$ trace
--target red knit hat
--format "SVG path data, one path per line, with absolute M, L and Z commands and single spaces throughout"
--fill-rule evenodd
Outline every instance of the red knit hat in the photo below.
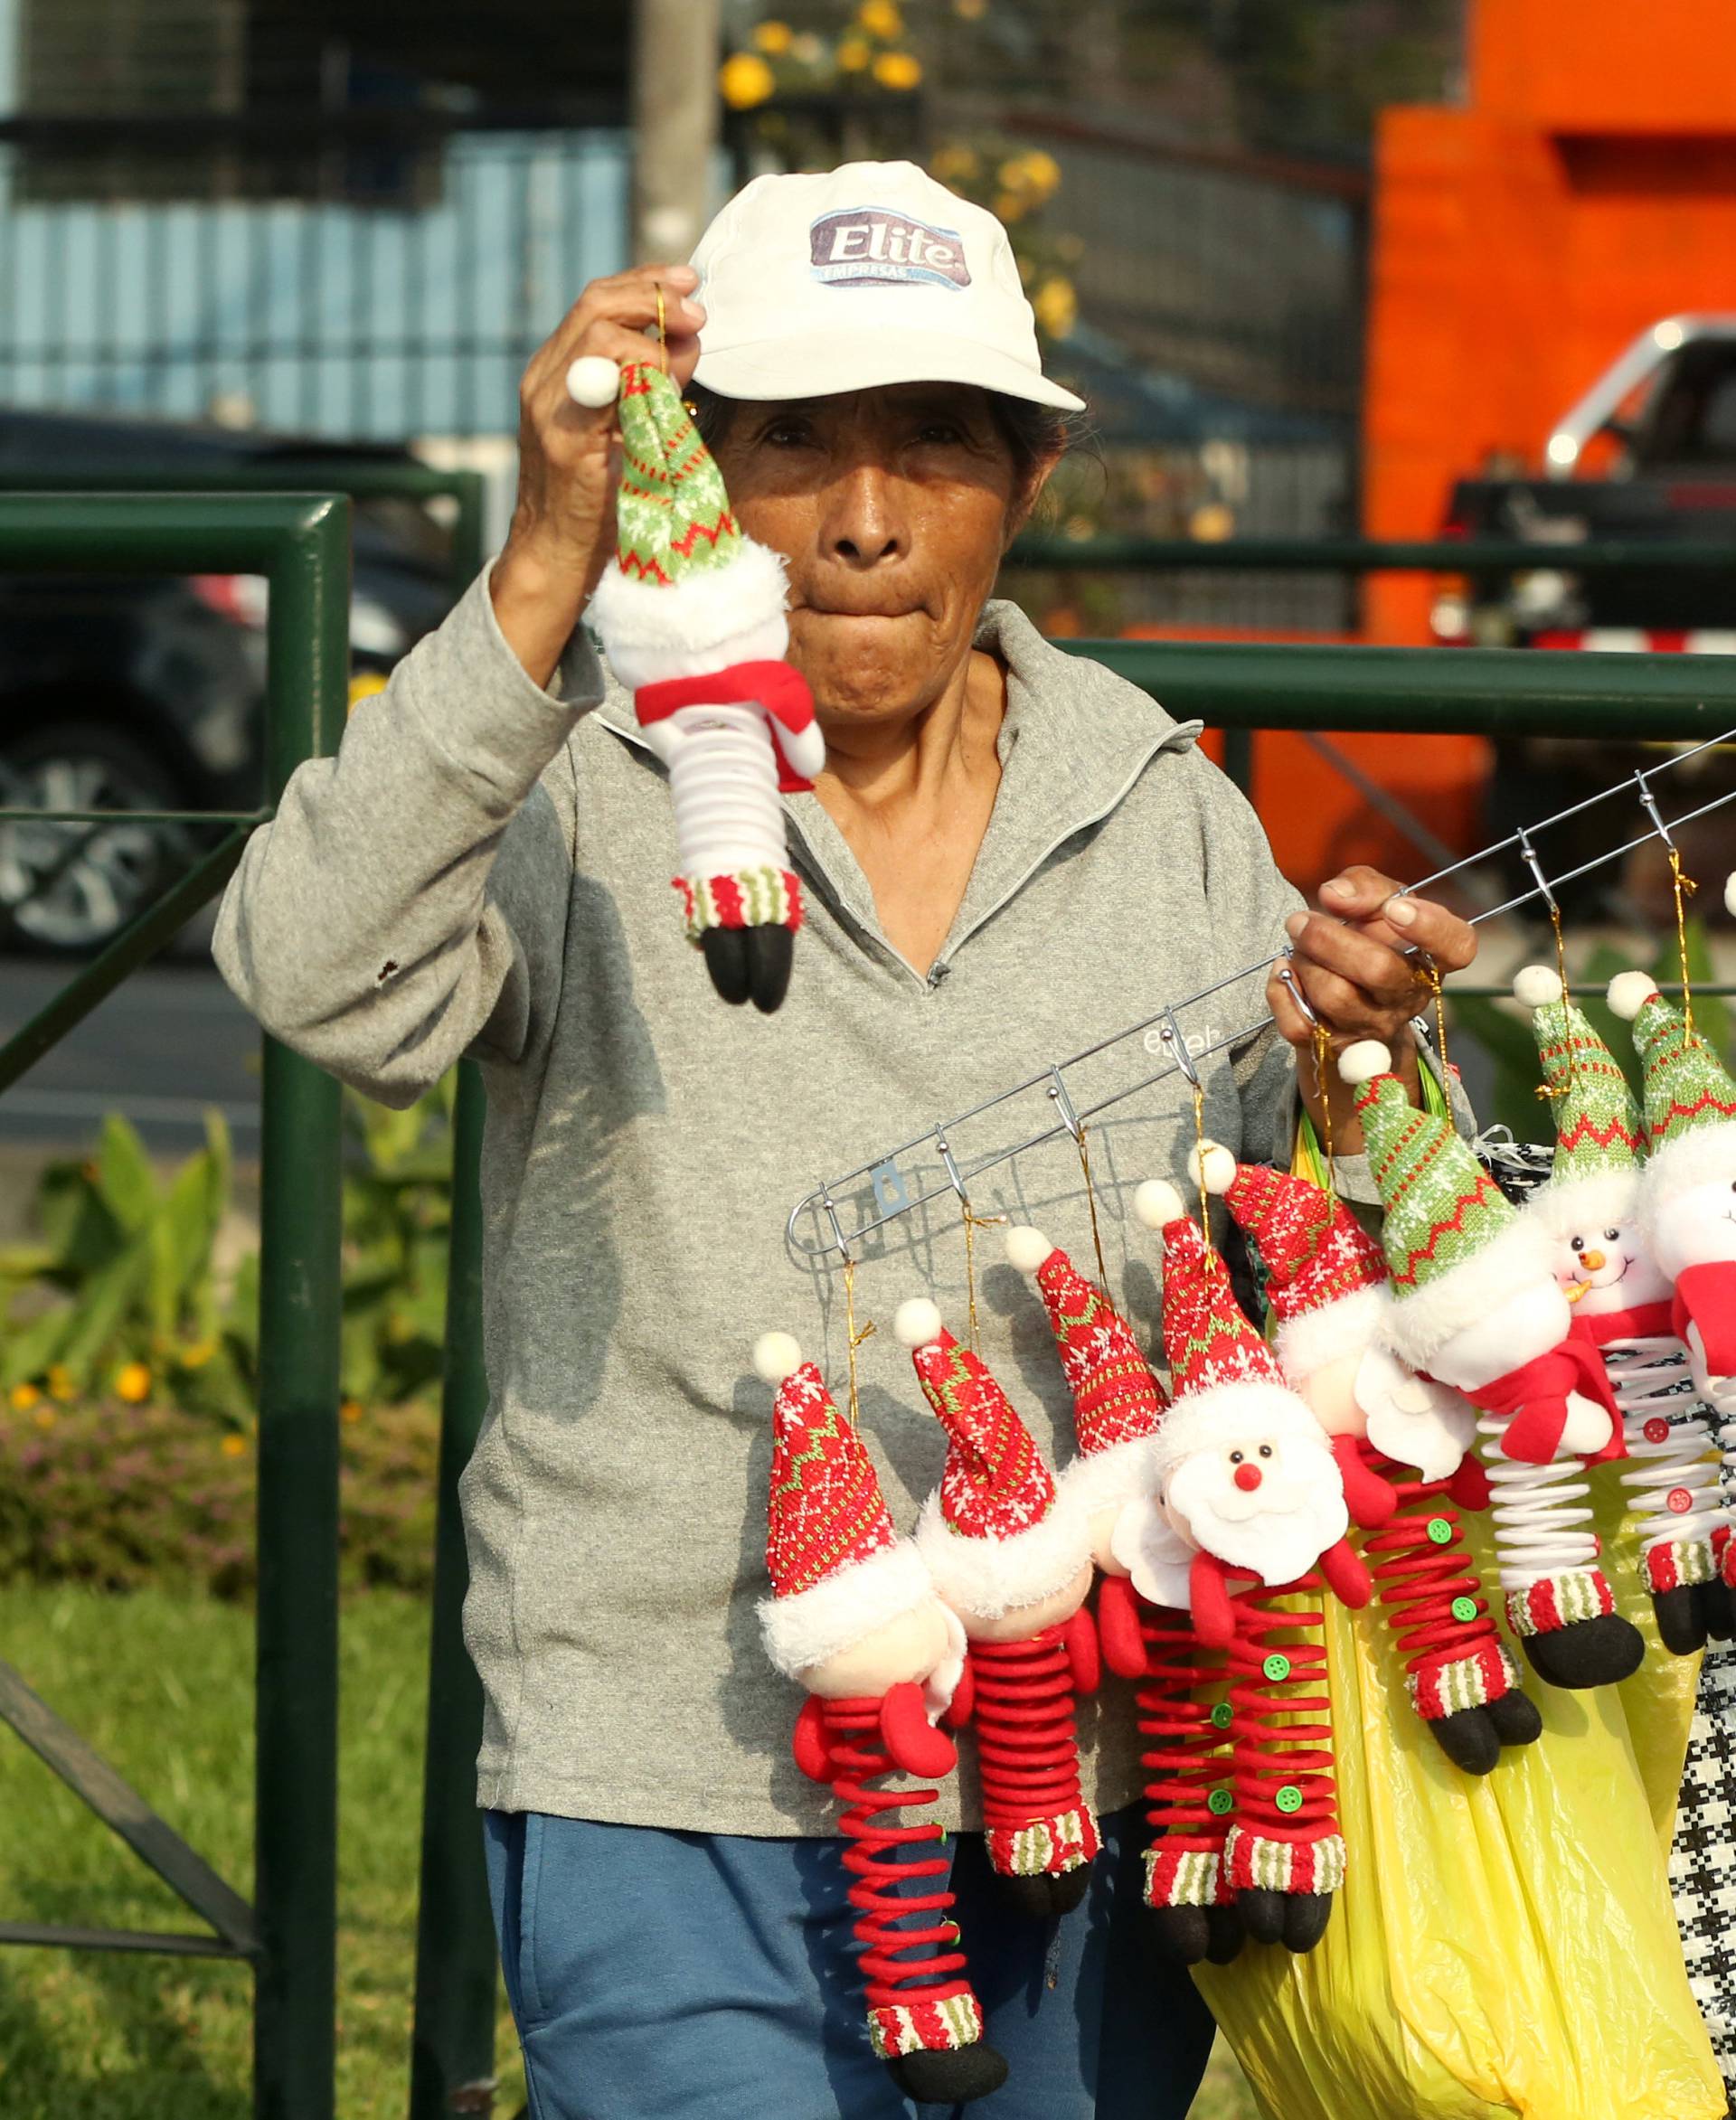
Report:
M 1089 1534 L 1078 1509 L 1061 1503 L 1054 1478 L 1027 1428 L 985 1364 L 946 1329 L 930 1300 L 916 1297 L 901 1305 L 893 1324 L 899 1340 L 910 1348 L 921 1389 L 949 1437 L 946 1465 L 939 1484 L 924 1509 L 916 1537 L 942 1594 L 961 1609 L 993 1617 L 1016 1606 L 1037 1602 L 1066 1586 L 1086 1563 Z
M 1341 1201 L 1313 1182 L 1266 1166 L 1241 1164 L 1221 1145 L 1207 1144 L 1190 1156 L 1190 1175 L 1203 1178 L 1209 1192 L 1222 1197 L 1240 1227 L 1256 1243 L 1267 1277 L 1267 1297 L 1279 1326 L 1276 1350 L 1285 1375 L 1294 1384 L 1341 1355 L 1362 1352 L 1373 1342 L 1390 1299 L 1385 1290 L 1390 1276 L 1383 1252 Z
M 815 1362 L 803 1361 L 795 1341 L 786 1333 L 767 1333 L 753 1348 L 754 1367 L 765 1380 L 777 1383 L 768 1512 L 767 1564 L 773 1593 L 759 1608 L 769 1655 L 780 1670 L 792 1676 L 846 1649 L 893 1617 L 920 1606 L 934 1591 L 928 1569 L 910 1540 L 899 1536 L 884 1502 L 875 1469 L 858 1432 L 835 1403 Z
M 1205 1243 L 1198 1225 L 1184 1214 L 1164 1224 L 1165 1267 L 1163 1286 L 1165 1344 L 1175 1400 L 1223 1385 L 1247 1383 L 1283 1387 L 1283 1380 L 1271 1350 L 1242 1313 L 1222 1256 Z
M 1007 1233 L 1006 1247 L 1010 1261 L 1033 1277 L 1045 1308 L 1074 1404 L 1078 1446 L 1082 1456 L 1092 1456 L 1154 1435 L 1168 1401 L 1127 1325 L 1101 1290 L 1080 1274 L 1066 1253 L 1033 1229 L 1016 1226 Z

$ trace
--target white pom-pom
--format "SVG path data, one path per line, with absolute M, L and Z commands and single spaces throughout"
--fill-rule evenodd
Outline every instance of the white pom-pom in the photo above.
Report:
M 1736 871 L 1732 871 L 1726 880 L 1723 895 L 1725 909 L 1732 917 L 1736 917 Z
M 942 1330 L 942 1322 L 938 1306 L 928 1297 L 920 1296 L 908 1299 L 900 1305 L 894 1315 L 893 1329 L 895 1336 L 903 1346 L 914 1350 L 935 1341 Z
M 1386 1045 L 1376 1040 L 1363 1040 L 1352 1043 L 1338 1056 L 1336 1066 L 1341 1080 L 1349 1087 L 1359 1087 L 1390 1072 L 1392 1066 L 1391 1054 Z
M 798 1343 L 795 1337 L 787 1332 L 773 1330 L 761 1334 L 753 1344 L 750 1360 L 756 1375 L 769 1385 L 779 1385 L 802 1365 L 803 1359 Z
M 1148 1229 L 1158 1230 L 1184 1216 L 1185 1211 L 1179 1191 L 1165 1180 L 1148 1180 L 1138 1185 L 1134 1197 L 1134 1210 L 1139 1220 Z
M 1631 970 L 1617 975 L 1609 983 L 1607 994 L 1608 1004 L 1614 1014 L 1625 1022 L 1633 1022 L 1648 999 L 1658 991 L 1656 983 L 1648 974 L 1637 970 Z
M 579 357 L 570 365 L 566 378 L 567 393 L 577 405 L 589 410 L 599 410 L 614 402 L 619 392 L 621 372 L 617 362 L 606 356 L 595 354 Z
M 1515 1000 L 1526 1008 L 1534 1010 L 1559 1003 L 1562 997 L 1562 985 L 1556 971 L 1545 966 L 1531 965 L 1524 967 L 1516 974 L 1513 982 L 1513 991 Z
M 1197 1186 L 1202 1182 L 1210 1193 L 1220 1196 L 1228 1192 L 1236 1177 L 1237 1163 L 1234 1154 L 1222 1145 L 1208 1141 L 1190 1151 L 1187 1160 L 1187 1171 L 1190 1181 Z
M 1005 1251 L 1008 1260 L 1016 1269 L 1028 1275 L 1037 1273 L 1054 1248 L 1044 1234 L 1030 1225 L 1014 1225 L 1006 1232 Z

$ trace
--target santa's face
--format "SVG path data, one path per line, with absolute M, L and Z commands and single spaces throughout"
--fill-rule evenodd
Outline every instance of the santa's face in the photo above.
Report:
M 1282 1423 L 1266 1427 L 1251 1425 L 1215 1446 L 1194 1453 L 1171 1470 L 1164 1490 L 1165 1507 L 1175 1528 L 1196 1545 L 1229 1564 L 1251 1569 L 1269 1586 L 1290 1581 L 1306 1571 L 1349 1527 L 1340 1475 L 1323 1436 L 1314 1427 L 1305 1436 Z
M 1680 1192 L 1658 1205 L 1651 1220 L 1657 1263 L 1671 1281 L 1690 1266 L 1736 1261 L 1736 1172 L 1721 1171 L 1703 1183 Z
M 955 1656 L 954 1642 L 957 1630 L 938 1597 L 929 1597 L 918 1606 L 887 1621 L 855 1644 L 799 1673 L 800 1682 L 809 1692 L 826 1698 L 880 1697 L 896 1684 L 910 1682 L 926 1683 Z
M 1580 1315 L 1609 1314 L 1664 1299 L 1669 1293 L 1669 1284 L 1644 1244 L 1636 1217 L 1576 1230 L 1563 1235 L 1557 1243 L 1552 1265 L 1556 1279 Z
M 1092 1578 L 1091 1568 L 1088 1562 L 1067 1586 L 1042 1600 L 992 1616 L 968 1610 L 959 1615 L 969 1640 L 990 1642 L 1024 1641 L 1050 1627 L 1064 1624 L 1081 1607 L 1090 1590 Z
M 1358 1349 L 1325 1362 L 1312 1373 L 1294 1385 L 1326 1435 L 1333 1437 L 1346 1435 L 1360 1437 L 1366 1435 L 1366 1414 L 1357 1393 L 1357 1379 L 1364 1351 Z

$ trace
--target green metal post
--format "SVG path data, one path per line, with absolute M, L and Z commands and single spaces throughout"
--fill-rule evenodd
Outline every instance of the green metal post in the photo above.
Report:
M 262 1128 L 256 1752 L 256 1903 L 262 1951 L 255 2002 L 255 2120 L 332 2120 L 335 2111 L 336 1863 L 340 1090 L 335 1079 L 269 1038 L 265 1041 Z M 269 612 L 268 778 L 273 803 L 301 759 L 334 751 L 343 725 L 348 681 L 348 505 L 326 502 L 322 540 L 306 540 L 271 569 Z
M 482 1725 L 482 1688 L 462 1641 L 462 1611 L 468 1577 L 457 1485 L 480 1431 L 488 1397 L 482 1343 L 481 1211 L 478 1176 L 486 1099 L 476 1063 L 461 1066 L 455 1110 L 452 1211 L 427 1734 L 416 1989 L 410 2107 L 411 2120 L 437 2120 L 454 2112 L 487 2112 L 492 2094 L 496 1978 L 495 1942 L 476 1795 L 476 1759 Z

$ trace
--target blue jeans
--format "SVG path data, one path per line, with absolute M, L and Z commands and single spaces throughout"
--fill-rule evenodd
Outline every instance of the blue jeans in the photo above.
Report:
M 1086 1903 L 1054 1926 L 1029 1922 L 1002 1909 L 978 1834 L 956 1835 L 953 1889 L 989 2038 L 1011 2065 L 1005 2087 L 968 2108 L 910 2107 L 868 2047 L 838 1841 L 718 1835 L 591 1823 L 537 1813 L 484 1813 L 487 1871 L 508 1995 L 524 2053 L 531 2120 L 945 2120 L 955 2110 L 994 2120 L 1184 2120 L 1207 2060 L 1212 2021 L 1188 1976 L 1156 1956 L 1141 1898 L 1143 1826 L 1133 1809 L 1103 1819 L 1104 1842 Z

